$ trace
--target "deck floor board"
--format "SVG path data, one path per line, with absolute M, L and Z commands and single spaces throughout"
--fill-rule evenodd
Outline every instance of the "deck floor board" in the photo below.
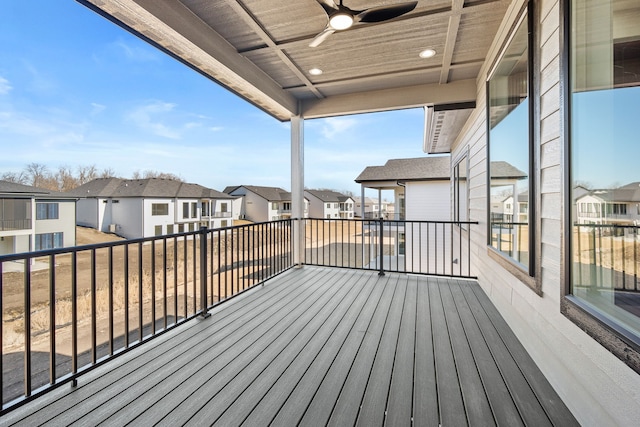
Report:
M 0 418 L 1 425 L 242 425 L 253 426 L 276 425 L 418 425 L 576 425 L 575 420 L 476 282 L 391 273 L 379 277 L 377 272 L 307 266 L 291 270 L 242 296 L 212 309 L 210 318 L 189 321 L 80 377 L 77 388 L 62 387 L 11 412 Z

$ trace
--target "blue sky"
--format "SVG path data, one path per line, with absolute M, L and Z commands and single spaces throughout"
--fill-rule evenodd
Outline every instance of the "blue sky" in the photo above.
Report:
M 21 171 L 30 162 L 45 164 L 53 171 L 62 166 L 72 167 L 94 165 L 100 169 L 112 168 L 118 176 L 129 177 L 136 171 L 151 170 L 176 174 L 185 180 L 221 190 L 227 185 L 244 184 L 290 187 L 290 126 L 278 121 L 72 0 L 43 1 L 4 0 L 0 21 L 0 140 L 2 146 L 0 173 Z M 367 165 L 383 165 L 389 158 L 422 157 L 423 110 L 416 109 L 400 111 L 305 121 L 305 185 L 310 188 L 324 187 L 361 193 L 354 179 Z

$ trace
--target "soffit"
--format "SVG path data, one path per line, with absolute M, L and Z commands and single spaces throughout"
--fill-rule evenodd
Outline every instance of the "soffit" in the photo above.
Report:
M 419 0 L 414 10 L 392 21 L 355 27 L 333 34 L 318 47 L 312 48 L 307 45 L 328 23 L 323 9 L 316 0 L 274 1 L 266 0 L 78 0 L 147 40 L 280 120 L 287 120 L 296 113 L 309 118 L 474 101 L 476 96 L 476 78 L 510 2 L 505 0 Z M 405 0 L 345 0 L 345 5 L 355 10 L 400 3 Z M 436 55 L 429 59 L 418 58 L 419 51 L 427 48 L 436 49 Z M 324 71 L 321 76 L 312 76 L 308 70 L 318 67 Z

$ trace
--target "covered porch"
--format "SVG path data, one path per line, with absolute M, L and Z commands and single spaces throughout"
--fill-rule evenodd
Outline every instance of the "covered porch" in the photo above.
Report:
M 290 269 L 237 298 L 213 308 L 210 317 L 194 319 L 79 377 L 76 388 L 67 384 L 3 416 L 3 425 L 158 425 L 413 425 L 576 425 L 576 421 L 548 383 L 476 281 L 404 274 L 313 266 Z

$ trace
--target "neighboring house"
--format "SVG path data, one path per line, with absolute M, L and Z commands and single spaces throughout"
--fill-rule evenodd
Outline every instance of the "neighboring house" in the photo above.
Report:
M 134 180 L 115 178 L 100 178 L 87 183 L 75 189 L 70 193 L 81 198 L 77 205 L 77 224 L 93 228 L 105 232 L 111 232 L 129 239 L 178 233 L 196 230 L 203 226 L 210 228 L 218 228 L 232 225 L 234 197 L 197 184 L 186 183 L 174 180 L 154 178 Z
M 337 192 L 328 190 L 305 190 L 305 196 L 309 201 L 309 216 L 313 218 L 342 219 L 354 219 L 354 214 L 355 202 L 353 198 Z
M 449 156 L 425 156 L 427 157 L 404 159 L 392 159 L 387 161 L 384 166 L 370 166 L 365 168 L 355 181 L 361 184 L 363 194 L 365 188 L 394 191 L 394 205 L 398 208 L 396 214 L 389 219 L 428 220 L 441 221 L 450 220 L 451 216 L 451 181 L 450 160 Z M 367 199 L 365 198 L 365 209 L 358 214 L 367 217 Z M 372 213 L 377 214 L 377 207 L 374 203 Z
M 291 218 L 292 214 L 291 203 L 291 193 L 279 187 L 271 187 L 248 185 L 240 185 L 238 186 L 229 186 L 224 189 L 224 193 L 228 194 L 235 197 L 242 197 L 242 209 L 240 213 L 240 217 L 255 222 L 261 222 Z M 308 209 L 308 199 L 305 198 L 304 217 L 307 217 Z
M 62 193 L 0 180 L 0 255 L 74 246 L 76 242 L 76 198 L 66 193 Z
M 376 198 L 364 197 L 364 199 L 360 197 L 353 197 L 355 205 L 354 212 L 354 217 L 358 218 L 373 219 L 382 217 L 388 219 L 399 219 L 395 214 L 395 204 L 384 199 L 382 200 Z M 364 204 L 360 201 L 364 200 Z
M 589 191 L 576 199 L 576 205 L 577 223 L 582 224 L 619 225 L 623 226 L 640 225 L 640 182 L 634 182 L 624 186 L 612 189 L 600 189 Z

